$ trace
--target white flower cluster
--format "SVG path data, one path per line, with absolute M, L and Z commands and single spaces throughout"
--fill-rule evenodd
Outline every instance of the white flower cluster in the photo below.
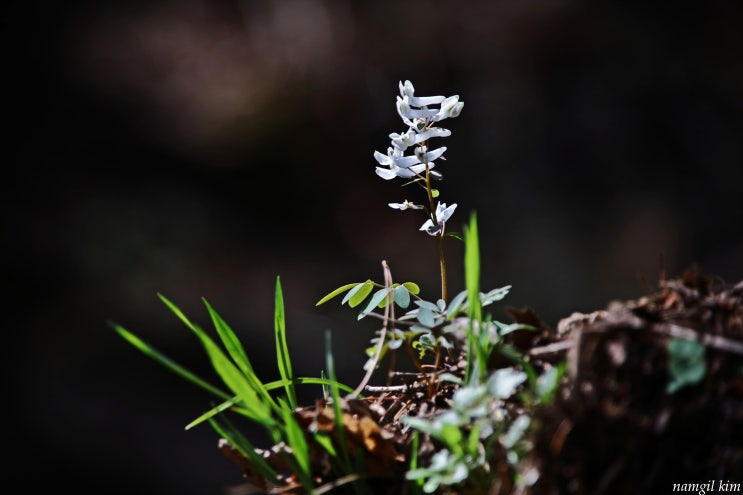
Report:
M 434 161 L 442 156 L 447 147 L 442 147 L 429 151 L 427 143 L 428 139 L 435 137 L 446 137 L 452 134 L 450 130 L 439 127 L 434 127 L 433 124 L 447 118 L 457 117 L 461 112 L 464 103 L 459 101 L 458 94 L 447 98 L 443 96 L 418 97 L 414 96 L 414 87 L 410 80 L 399 83 L 400 96 L 397 96 L 397 110 L 403 121 L 408 126 L 408 130 L 401 134 L 393 133 L 389 135 L 392 145 L 388 149 L 386 155 L 375 150 L 374 157 L 381 166 L 376 167 L 376 172 L 381 178 L 388 180 L 398 177 L 408 179 L 425 172 L 427 163 L 429 170 L 435 167 Z M 405 157 L 405 152 L 410 146 L 415 146 L 414 154 Z M 440 105 L 439 109 L 429 107 L 433 105 Z
M 427 171 L 433 178 L 441 178 L 440 174 L 433 170 L 437 158 L 445 159 L 443 155 L 447 148 L 441 147 L 430 150 L 428 144 L 430 138 L 451 136 L 450 130 L 435 126 L 436 123 L 447 118 L 457 117 L 461 113 L 464 103 L 459 101 L 459 95 L 447 97 L 441 96 L 415 97 L 413 84 L 407 80 L 399 83 L 400 94 L 396 104 L 398 113 L 408 128 L 404 133 L 390 133 L 391 145 L 385 154 L 375 151 L 374 156 L 379 164 L 375 170 L 376 174 L 387 181 L 396 177 L 407 179 L 421 176 Z M 448 206 L 439 202 L 435 212 L 436 224 L 430 219 L 419 228 L 432 235 L 438 235 L 443 229 L 443 224 L 452 214 L 457 205 Z M 423 206 L 406 201 L 402 203 L 389 203 L 390 207 L 401 210 L 412 209 L 423 209 Z M 414 147 L 413 153 L 409 155 L 404 154 L 409 147 Z M 439 108 L 429 108 L 438 104 Z

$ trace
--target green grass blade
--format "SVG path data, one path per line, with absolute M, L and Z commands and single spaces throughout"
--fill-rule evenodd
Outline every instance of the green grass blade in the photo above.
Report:
M 233 330 L 205 299 L 202 299 L 209 313 L 216 330 L 229 354 L 232 359 L 242 372 L 251 385 L 258 393 L 278 413 L 279 407 L 275 400 L 269 393 L 262 381 L 256 374 L 248 357 L 242 345 Z
M 464 230 L 465 246 L 465 258 L 464 262 L 465 272 L 465 283 L 468 296 L 468 303 L 469 317 L 476 321 L 482 321 L 482 312 L 479 294 L 480 288 L 480 260 L 478 231 L 476 213 L 472 212 L 469 226 L 465 226 Z
M 186 369 L 158 351 L 153 347 L 139 338 L 139 337 L 117 324 L 111 323 L 114 329 L 127 341 L 146 355 L 158 362 L 179 376 L 215 395 L 223 399 L 229 400 L 231 396 L 225 392 L 212 385 Z
M 467 294 L 467 306 L 469 322 L 467 331 L 468 335 L 468 341 L 466 361 L 467 365 L 465 371 L 465 381 L 470 383 L 484 378 L 484 374 L 487 363 L 483 360 L 483 351 L 474 334 L 474 326 L 476 321 L 480 326 L 482 321 L 482 308 L 479 295 L 480 279 L 480 261 L 479 244 L 476 214 L 472 212 L 469 226 L 465 225 L 463 231 L 465 246 L 464 266 L 465 270 L 465 283 Z
M 189 321 L 178 307 L 161 295 L 158 295 L 163 301 L 197 336 L 200 340 L 211 361 L 213 367 L 217 373 L 230 390 L 238 396 L 246 410 L 250 412 L 252 420 L 265 426 L 271 426 L 275 423 L 268 404 L 259 398 L 259 394 L 251 383 L 203 330 Z
M 326 331 L 325 335 L 326 339 L 326 364 L 328 376 L 331 382 L 330 387 L 335 423 L 339 447 L 341 451 L 341 458 L 346 471 L 348 473 L 352 472 L 352 466 L 345 436 L 345 426 L 343 422 L 341 403 L 341 399 L 337 383 L 332 352 L 331 341 L 331 335 L 330 331 Z
M 293 408 L 282 399 L 278 398 L 281 410 L 286 442 L 292 450 L 293 455 L 299 468 L 298 475 L 306 487 L 313 487 L 310 463 L 310 458 L 309 447 L 303 431 L 296 420 L 293 414 Z
M 302 385 L 311 384 L 323 386 L 324 394 L 326 394 L 327 387 L 333 385 L 347 392 L 352 393 L 354 388 L 339 382 L 333 382 L 329 379 L 325 378 L 307 377 L 294 377 L 291 381 L 296 385 Z M 267 390 L 272 390 L 284 387 L 290 382 L 290 380 L 286 380 L 282 379 L 266 383 L 265 386 Z M 359 398 L 363 398 L 363 396 L 359 394 Z
M 238 397 L 234 397 L 231 399 L 223 402 L 217 406 L 208 411 L 201 415 L 186 426 L 184 430 L 188 430 L 229 409 L 235 406 L 236 402 L 240 401 Z
M 212 320 L 213 324 L 225 347 L 233 361 L 248 375 L 248 370 L 252 373 L 252 366 L 242 345 L 235 333 L 222 317 L 214 309 L 204 297 L 202 300 L 205 305 Z
M 265 479 L 272 483 L 279 483 L 278 475 L 263 456 L 257 453 L 255 448 L 237 429 L 233 427 L 227 421 L 227 426 L 222 426 L 214 419 L 210 417 L 209 423 L 218 434 L 227 441 L 237 450 L 246 457 L 251 466 Z
M 275 300 L 274 323 L 277 359 L 279 371 L 281 378 L 288 381 L 285 388 L 287 399 L 292 409 L 297 409 L 298 405 L 293 380 L 293 373 L 286 336 L 285 313 L 284 308 L 283 295 L 279 276 L 276 280 Z

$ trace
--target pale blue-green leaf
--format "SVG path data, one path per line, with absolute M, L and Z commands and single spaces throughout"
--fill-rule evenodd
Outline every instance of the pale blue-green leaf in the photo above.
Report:
M 403 309 L 408 307 L 410 303 L 410 294 L 407 288 L 403 285 L 402 285 L 395 288 L 393 292 L 395 303 Z
M 506 434 L 501 437 L 501 444 L 509 450 L 513 448 L 518 441 L 522 439 L 531 422 L 531 421 L 528 415 L 522 415 L 517 417 L 510 426 Z
M 379 304 L 383 301 L 391 289 L 383 288 L 376 291 L 365 308 L 358 316 L 359 320 L 363 318 Z
M 512 286 L 508 285 L 503 287 L 492 290 L 486 293 L 481 293 L 480 295 L 481 305 L 485 306 L 501 300 L 508 294 Z
M 429 310 L 434 312 L 438 312 L 439 310 L 438 306 L 436 304 L 429 301 L 421 300 L 417 300 L 416 299 L 415 304 L 421 308 L 425 308 Z
M 458 293 L 449 303 L 448 308 L 446 314 L 447 319 L 451 319 L 456 316 L 461 312 L 466 310 L 466 306 L 467 290 Z
M 424 326 L 431 328 L 435 326 L 435 317 L 433 311 L 426 307 L 421 307 L 418 312 L 417 318 L 420 323 Z
M 527 379 L 526 373 L 512 368 L 502 368 L 495 371 L 490 377 L 487 384 L 490 394 L 497 398 L 504 399 L 510 397 L 515 391 L 517 387 Z

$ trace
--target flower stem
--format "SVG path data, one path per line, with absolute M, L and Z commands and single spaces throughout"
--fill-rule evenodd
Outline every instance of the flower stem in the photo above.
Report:
M 444 238 L 443 233 L 438 235 L 437 236 L 439 252 L 440 267 L 441 279 L 441 297 L 444 302 L 448 302 L 447 285 L 447 279 L 446 264 L 444 252 L 444 248 L 443 241 Z
M 444 233 L 443 228 L 440 233 L 436 235 L 438 244 L 439 258 L 441 281 L 441 299 L 446 303 L 448 299 L 447 294 L 447 283 L 446 266 L 443 242 Z M 431 176 L 428 161 L 425 161 L 425 183 L 429 204 L 429 212 L 434 226 L 438 226 L 438 220 L 436 216 L 436 207 L 434 202 L 433 191 L 431 184 Z M 423 144 L 427 147 L 427 143 Z

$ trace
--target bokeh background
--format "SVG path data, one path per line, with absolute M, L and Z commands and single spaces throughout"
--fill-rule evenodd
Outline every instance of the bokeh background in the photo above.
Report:
M 458 94 L 466 106 L 458 119 L 450 120 L 441 200 L 460 205 L 448 228 L 457 231 L 475 210 L 480 224 L 484 289 L 514 285 L 504 304 L 532 308 L 550 326 L 569 313 L 603 308 L 612 299 L 635 299 L 656 287 L 662 265 L 670 278 L 692 264 L 731 283 L 743 278 L 743 4 L 736 2 L 679 3 L 557 0 L 505 1 L 162 0 L 115 2 L 12 2 L 3 7 L 4 125 L 3 234 L 6 449 L 12 460 L 4 478 L 30 491 L 220 495 L 241 476 L 216 448 L 216 436 L 207 425 L 185 432 L 183 426 L 210 407 L 211 398 L 147 358 L 117 336 L 107 322 L 116 321 L 202 376 L 213 377 L 200 344 L 156 297 L 160 292 L 208 329 L 204 296 L 239 334 L 265 379 L 277 378 L 272 340 L 274 288 L 279 276 L 284 291 L 290 346 L 298 373 L 317 377 L 324 366 L 324 331 L 330 328 L 341 379 L 357 384 L 368 340 L 377 327 L 336 302 L 315 308 L 315 302 L 336 286 L 369 278 L 382 281 L 381 259 L 389 261 L 395 279 L 419 281 L 427 298 L 436 298 L 439 290 L 435 242 L 417 230 L 423 219 L 414 212 L 393 212 L 386 203 L 416 198 L 417 191 L 376 177 L 372 152 L 388 147 L 388 133 L 404 131 L 394 106 L 398 80 L 412 79 L 419 95 Z M 449 242 L 450 292 L 462 289 L 460 245 Z M 508 319 L 499 305 L 494 317 Z

